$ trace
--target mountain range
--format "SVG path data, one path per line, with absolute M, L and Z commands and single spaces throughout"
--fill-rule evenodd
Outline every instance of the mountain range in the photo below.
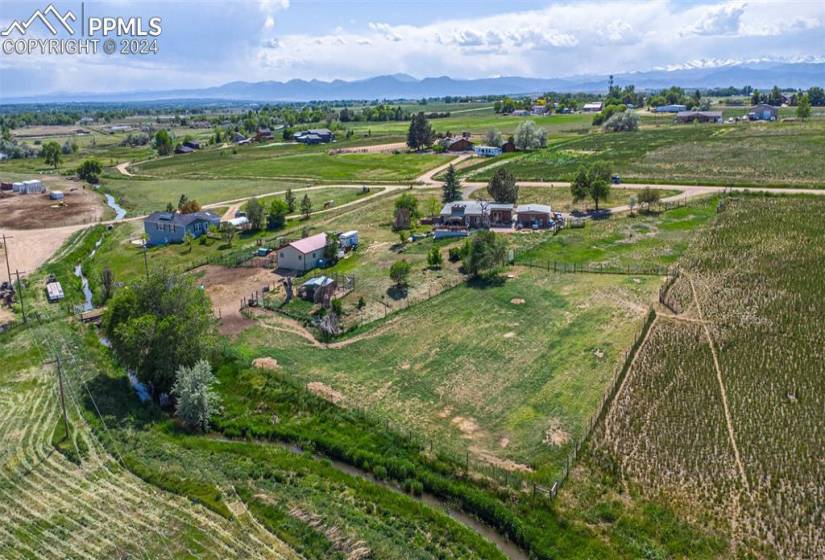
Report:
M 351 81 L 339 80 L 328 81 L 295 79 L 284 82 L 274 81 L 251 82 L 233 81 L 216 87 L 151 91 L 70 93 L 58 92 L 31 97 L 0 99 L 1 103 L 100 102 L 121 102 L 183 99 L 272 102 L 345 100 L 416 99 L 427 97 L 494 95 L 510 94 L 517 95 L 550 91 L 565 92 L 602 92 L 607 90 L 608 75 L 585 75 L 561 78 L 520 77 L 516 76 L 472 79 L 456 79 L 446 76 L 418 79 L 405 74 L 392 74 Z M 655 90 L 677 85 L 690 89 L 749 85 L 759 89 L 765 89 L 777 85 L 783 88 L 807 88 L 814 85 L 825 86 L 825 62 L 765 62 L 684 65 L 673 69 L 660 69 L 614 75 L 617 85 L 633 84 L 640 90 Z

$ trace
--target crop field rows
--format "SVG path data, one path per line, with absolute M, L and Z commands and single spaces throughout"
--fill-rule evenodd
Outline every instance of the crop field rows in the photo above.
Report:
M 825 257 L 821 200 L 742 197 L 729 201 L 714 225 L 698 237 L 680 262 L 683 272 L 670 291 L 683 313 L 672 317 L 662 312 L 594 442 L 597 449 L 613 454 L 627 483 L 639 484 L 648 496 L 665 495 L 696 519 L 727 529 L 734 549 L 778 558 L 822 558 L 825 549 L 824 466 L 819 455 L 825 446 L 825 436 L 820 429 L 824 403 L 820 388 L 825 371 L 825 306 L 825 279 L 821 265 Z
M 72 462 L 52 446 L 52 433 L 62 424 L 57 393 L 55 364 L 46 365 L 53 347 L 69 357 L 67 342 L 59 337 L 47 345 L 42 344 L 46 336 L 54 338 L 56 329 L 40 327 L 37 332 L 23 330 L 6 343 L 11 369 L 3 374 L 0 396 L 5 406 L 0 422 L 3 453 L 0 457 L 0 514 L 6 521 L 0 528 L 0 554 L 5 558 L 100 558 L 134 554 L 157 558 L 188 556 L 201 558 L 234 556 L 254 558 L 289 558 L 289 550 L 280 543 L 275 547 L 264 545 L 259 537 L 237 523 L 231 523 L 200 507 L 158 491 L 121 468 L 95 439 L 80 413 L 82 395 L 78 383 L 82 368 L 71 360 L 64 364 L 67 403 L 72 440 L 67 446 L 78 452 L 80 463 Z

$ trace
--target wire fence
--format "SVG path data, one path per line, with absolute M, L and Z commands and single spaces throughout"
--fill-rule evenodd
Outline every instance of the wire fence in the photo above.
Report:
M 620 265 L 600 263 L 571 263 L 523 257 L 516 255 L 514 259 L 514 264 L 559 273 L 573 273 L 612 274 L 642 276 L 669 276 L 670 268 L 666 266 L 653 264 L 634 264 Z
M 572 446 L 564 465 L 561 477 L 555 481 L 550 489 L 550 496 L 554 498 L 568 477 L 571 469 L 583 446 L 592 434 L 593 430 L 602 420 L 626 376 L 656 316 L 655 310 L 650 308 L 644 322 L 634 336 L 634 341 L 630 348 L 625 352 L 621 363 L 614 371 L 609 384 L 596 410 L 587 422 L 585 431 L 580 435 Z

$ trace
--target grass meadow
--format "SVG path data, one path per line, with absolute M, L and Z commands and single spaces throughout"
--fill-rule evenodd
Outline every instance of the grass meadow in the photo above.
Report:
M 507 163 L 506 167 L 520 180 L 571 180 L 581 165 L 597 162 L 606 164 L 612 172 L 620 174 L 625 182 L 672 184 L 704 184 L 726 186 L 790 186 L 809 187 L 822 186 L 825 173 L 825 160 L 819 156 L 825 148 L 825 120 L 816 119 L 806 122 L 768 123 L 742 123 L 735 125 L 677 125 L 647 128 L 631 133 L 598 133 L 565 142 L 558 146 L 528 153 Z M 492 175 L 493 169 L 483 169 L 477 173 L 468 175 L 474 180 L 487 180 Z

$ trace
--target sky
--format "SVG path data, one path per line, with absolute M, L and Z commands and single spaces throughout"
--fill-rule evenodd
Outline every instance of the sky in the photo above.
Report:
M 593 1 L 485 0 L 359 0 L 200 0 L 84 2 L 85 16 L 160 17 L 162 30 L 157 39 L 158 55 L 0 54 L 0 98 L 60 92 L 80 93 L 208 87 L 234 81 L 362 79 L 376 75 L 406 73 L 417 78 L 446 75 L 457 78 L 504 76 L 558 77 L 725 64 L 764 59 L 784 61 L 825 61 L 825 0 L 795 1 L 755 0 L 740 1 L 630 0 Z M 45 9 L 49 1 L 1 0 L 0 5 L 0 32 L 16 20 L 26 21 L 36 9 Z M 81 14 L 81 1 L 52 1 L 58 12 Z M 53 37 L 43 25 L 36 21 L 26 32 L 25 39 Z M 22 38 L 16 30 L 0 41 Z

